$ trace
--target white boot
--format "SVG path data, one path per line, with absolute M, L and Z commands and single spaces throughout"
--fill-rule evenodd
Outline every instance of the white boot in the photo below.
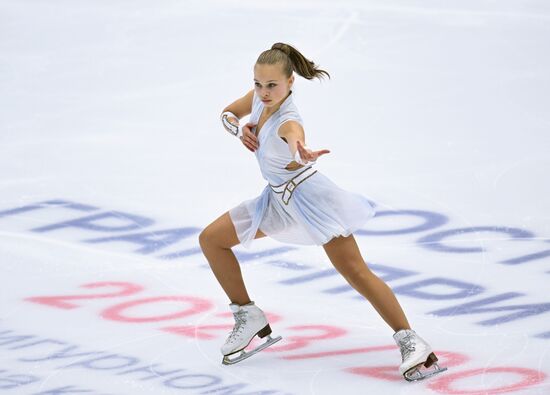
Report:
M 277 341 L 281 340 L 281 336 L 274 339 L 269 336 L 272 331 L 263 311 L 256 306 L 253 301 L 246 305 L 230 304 L 230 307 L 233 313 L 235 321 L 235 325 L 221 349 L 221 351 L 224 356 L 222 363 L 229 364 L 239 362 L 273 344 Z M 257 334 L 261 338 L 268 337 L 267 342 L 248 353 L 243 351 Z M 232 360 L 227 357 L 240 351 L 242 352 L 240 356 Z
M 402 363 L 399 368 L 399 372 L 403 375 L 406 380 L 411 381 L 420 380 L 441 372 L 447 370 L 447 368 L 440 368 L 437 362 L 438 358 L 434 354 L 430 345 L 412 330 L 408 329 L 404 329 L 395 333 L 393 337 L 400 349 L 402 357 Z M 430 372 L 425 373 L 420 370 L 422 366 L 428 368 L 433 365 L 435 369 Z

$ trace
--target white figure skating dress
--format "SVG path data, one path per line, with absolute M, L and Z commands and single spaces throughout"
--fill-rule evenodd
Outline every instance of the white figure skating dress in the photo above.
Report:
M 239 241 L 248 249 L 258 229 L 268 236 L 283 243 L 310 245 L 323 245 L 336 236 L 348 236 L 362 226 L 369 219 L 375 215 L 375 209 L 366 198 L 361 195 L 341 189 L 326 176 L 314 169 L 314 165 L 307 165 L 294 170 L 284 168 L 294 160 L 287 143 L 277 133 L 280 126 L 287 121 L 294 120 L 304 125 L 293 101 L 293 95 L 291 90 L 289 95 L 281 105 L 279 109 L 270 116 L 261 128 L 258 138 L 259 146 L 255 153 L 262 175 L 269 183 L 258 197 L 243 202 L 229 211 L 230 216 L 236 230 Z M 254 92 L 250 122 L 257 124 L 264 105 Z

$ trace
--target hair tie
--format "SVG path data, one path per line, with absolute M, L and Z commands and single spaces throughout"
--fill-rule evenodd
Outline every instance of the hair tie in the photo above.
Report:
M 285 44 L 281 43 L 277 43 L 272 46 L 272 49 L 276 49 L 281 51 L 285 53 L 286 55 L 290 55 L 290 48 Z

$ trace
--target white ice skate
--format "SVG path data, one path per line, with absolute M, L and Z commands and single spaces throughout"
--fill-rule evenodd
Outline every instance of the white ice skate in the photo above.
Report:
M 433 352 L 431 348 L 426 341 L 425 341 L 412 330 L 400 330 L 393 335 L 394 339 L 399 347 L 402 357 L 402 363 L 399 368 L 399 371 L 407 381 L 415 381 L 427 378 L 447 370 L 447 368 L 441 368 L 437 363 L 438 359 Z M 429 368 L 433 366 L 432 370 L 425 371 L 421 370 L 422 366 Z
M 221 349 L 222 354 L 224 355 L 222 363 L 226 365 L 237 363 L 251 356 L 281 340 L 281 336 L 273 338 L 270 335 L 272 331 L 263 311 L 256 306 L 253 301 L 246 305 L 231 304 L 230 307 L 233 313 L 235 321 L 235 325 Z M 267 337 L 266 342 L 254 349 L 248 352 L 244 350 L 257 334 L 261 339 Z M 240 352 L 240 355 L 233 358 L 229 357 Z

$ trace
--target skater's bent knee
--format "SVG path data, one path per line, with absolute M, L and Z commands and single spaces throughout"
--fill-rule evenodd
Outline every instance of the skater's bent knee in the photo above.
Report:
M 218 237 L 215 230 L 214 230 L 209 226 L 208 225 L 199 235 L 199 243 L 200 245 L 203 250 L 208 247 L 216 246 L 218 244 L 217 242 Z
M 216 226 L 208 225 L 199 235 L 199 243 L 202 250 L 209 248 L 215 247 L 219 248 L 228 249 L 238 244 L 238 239 L 229 232 L 223 230 Z
M 199 235 L 199 244 L 203 250 L 207 247 L 211 238 L 210 234 L 211 232 L 207 229 L 209 228 L 204 228 Z

